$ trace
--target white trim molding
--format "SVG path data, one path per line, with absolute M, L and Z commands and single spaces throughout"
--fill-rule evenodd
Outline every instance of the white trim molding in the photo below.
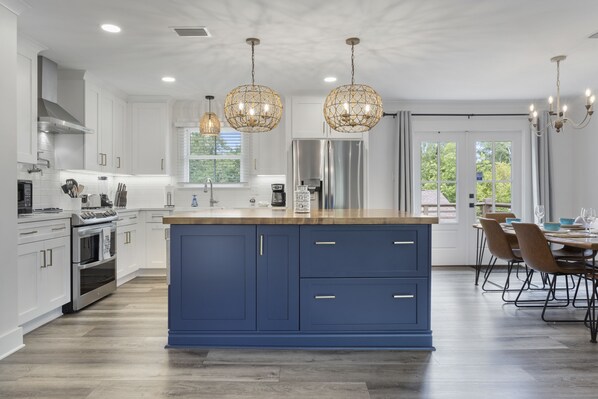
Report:
M 18 327 L 0 336 L 0 360 L 14 353 L 24 347 L 23 340 L 23 331 L 21 327 Z
M 23 0 L 0 0 L 0 4 L 18 16 L 19 15 L 24 11 L 33 7 Z

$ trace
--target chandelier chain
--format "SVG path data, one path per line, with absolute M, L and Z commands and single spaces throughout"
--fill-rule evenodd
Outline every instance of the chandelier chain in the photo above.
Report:
M 352 44 L 351 47 L 351 85 L 354 85 L 354 44 Z
M 255 67 L 254 52 L 255 42 L 253 41 L 251 42 L 252 56 L 252 86 L 254 85 L 254 81 L 255 81 L 254 77 L 255 75 L 254 71 Z
M 557 61 L 557 104 L 557 113 L 560 112 L 560 61 Z

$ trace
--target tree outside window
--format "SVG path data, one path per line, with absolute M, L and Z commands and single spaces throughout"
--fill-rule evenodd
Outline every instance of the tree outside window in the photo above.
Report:
M 240 183 L 242 174 L 242 135 L 238 132 L 222 132 L 217 136 L 202 136 L 197 129 L 188 129 L 188 139 L 189 141 L 187 158 L 188 166 L 188 183 L 203 183 L 209 178 L 215 183 L 223 184 Z

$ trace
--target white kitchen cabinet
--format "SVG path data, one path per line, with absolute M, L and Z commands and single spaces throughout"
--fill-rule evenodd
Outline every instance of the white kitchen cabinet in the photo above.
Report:
M 128 276 L 134 277 L 139 267 L 139 252 L 141 243 L 139 239 L 139 212 L 119 212 L 119 218 L 117 221 L 117 281 L 119 285 L 129 280 Z
M 169 226 L 162 223 L 162 217 L 170 215 L 170 211 L 165 210 L 163 211 L 145 211 L 145 242 L 146 246 L 145 255 L 145 263 L 144 268 L 149 269 L 166 269 L 167 262 L 166 255 L 167 255 L 166 246 L 167 241 L 166 230 Z
M 54 221 L 56 222 L 23 223 L 18 225 L 19 239 L 17 268 L 18 282 L 18 309 L 19 325 L 22 325 L 34 319 L 59 308 L 71 300 L 70 278 L 70 231 L 65 228 L 65 221 Z
M 57 151 L 56 167 L 63 169 L 81 169 L 104 173 L 125 173 L 123 166 L 129 164 L 125 144 L 127 134 L 126 123 L 126 103 L 83 71 L 61 70 L 59 74 L 58 96 L 59 102 L 68 111 L 81 121 L 87 128 L 92 129 L 93 133 L 82 136 L 76 135 L 57 135 L 55 139 Z M 75 156 L 79 151 L 83 151 L 84 157 Z M 79 145 L 79 139 L 84 141 Z
M 254 175 L 282 175 L 286 174 L 286 161 L 287 157 L 285 145 L 286 140 L 284 128 L 279 125 L 278 127 L 269 132 L 256 134 L 252 135 L 253 143 L 253 161 L 252 166 Z
M 133 174 L 168 175 L 169 131 L 170 127 L 169 118 L 169 105 L 167 101 L 161 101 L 159 102 L 136 102 L 130 103 L 130 115 L 131 121 Z
M 131 170 L 130 141 L 130 136 L 129 131 L 127 128 L 127 106 L 126 102 L 116 97 L 115 96 L 113 106 L 113 159 L 112 157 L 113 172 L 121 174 L 129 174 Z
M 342 133 L 332 130 L 325 120 L 323 110 L 325 98 L 321 97 L 300 97 L 292 97 L 291 106 L 291 133 L 293 139 L 359 139 L 363 138 L 362 133 Z
M 38 143 L 37 138 L 38 134 L 37 125 L 37 103 L 38 99 L 37 90 L 37 58 L 38 54 L 43 48 L 25 39 L 18 37 L 17 74 L 17 162 L 37 164 L 37 159 Z

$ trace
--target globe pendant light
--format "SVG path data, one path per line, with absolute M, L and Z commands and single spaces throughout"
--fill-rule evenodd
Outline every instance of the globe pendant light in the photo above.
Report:
M 204 113 L 200 121 L 199 128 L 201 136 L 217 136 L 220 132 L 221 129 L 220 122 L 216 114 L 211 111 L 211 102 L 214 98 L 214 96 L 209 95 L 205 97 L 209 103 L 209 108 L 208 112 Z
M 247 44 L 251 45 L 252 57 L 252 81 L 250 85 L 243 85 L 234 89 L 227 94 L 224 107 L 224 114 L 230 126 L 238 131 L 246 133 L 267 132 L 275 128 L 279 123 L 282 116 L 282 112 L 283 106 L 279 95 L 273 90 L 266 86 L 258 85 L 254 83 L 254 69 L 255 64 L 254 57 L 254 47 L 260 43 L 260 40 L 255 38 L 246 39 Z
M 345 43 L 351 46 L 351 84 L 338 87 L 331 91 L 326 98 L 323 111 L 325 119 L 332 129 L 339 132 L 354 133 L 368 131 L 378 123 L 383 113 L 383 107 L 381 98 L 375 90 L 369 86 L 361 84 L 354 84 L 354 46 L 360 43 L 359 38 L 348 38 Z

